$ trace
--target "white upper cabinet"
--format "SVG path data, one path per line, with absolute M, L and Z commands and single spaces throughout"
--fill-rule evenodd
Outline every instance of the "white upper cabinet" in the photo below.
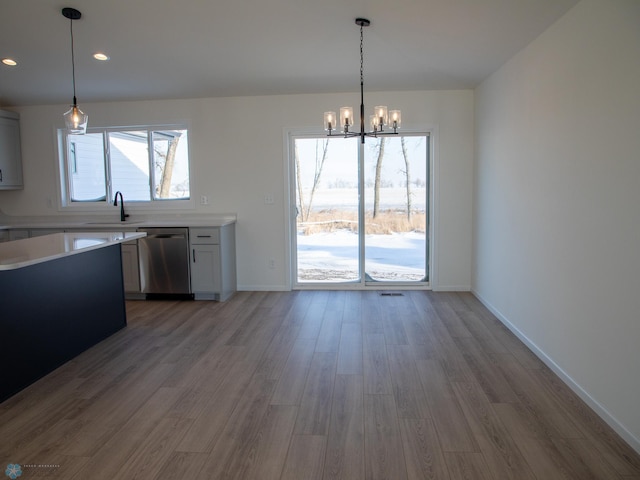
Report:
M 19 189 L 23 187 L 21 152 L 20 138 L 19 115 L 15 113 L 0 110 L 0 189 Z

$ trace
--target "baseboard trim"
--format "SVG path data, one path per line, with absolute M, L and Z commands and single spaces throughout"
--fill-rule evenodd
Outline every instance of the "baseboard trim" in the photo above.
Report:
M 237 291 L 290 291 L 291 289 L 285 285 L 238 285 Z
M 452 285 L 454 286 L 448 285 L 433 285 L 432 288 L 433 291 L 448 292 L 467 292 L 471 291 L 471 287 L 468 285 Z
M 532 341 L 510 321 L 503 314 L 481 295 L 475 289 L 471 289 L 471 293 L 490 311 L 513 333 L 574 392 L 599 416 L 625 440 L 636 452 L 640 454 L 640 439 L 637 438 L 585 390 L 570 376 L 550 357 Z

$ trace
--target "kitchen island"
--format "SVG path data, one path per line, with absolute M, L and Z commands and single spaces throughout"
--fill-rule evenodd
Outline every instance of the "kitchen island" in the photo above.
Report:
M 0 244 L 0 336 L 2 343 L 0 350 L 0 401 L 4 400 L 92 346 L 126 326 L 126 317 L 121 258 L 121 243 L 144 237 L 144 232 L 82 232 L 76 233 L 60 233 L 10 242 Z

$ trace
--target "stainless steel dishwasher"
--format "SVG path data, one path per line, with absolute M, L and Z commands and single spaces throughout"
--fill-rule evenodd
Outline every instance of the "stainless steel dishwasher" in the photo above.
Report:
M 139 240 L 139 256 L 141 291 L 149 296 L 175 294 L 190 295 L 189 253 L 188 228 L 141 228 L 140 231 L 146 232 L 147 236 Z

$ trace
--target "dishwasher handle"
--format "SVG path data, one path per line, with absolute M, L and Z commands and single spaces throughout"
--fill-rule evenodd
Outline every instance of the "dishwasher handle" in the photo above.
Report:
M 187 235 L 181 234 L 170 234 L 166 233 L 168 234 L 147 234 L 146 239 L 151 239 L 155 238 L 160 239 L 185 239 Z

